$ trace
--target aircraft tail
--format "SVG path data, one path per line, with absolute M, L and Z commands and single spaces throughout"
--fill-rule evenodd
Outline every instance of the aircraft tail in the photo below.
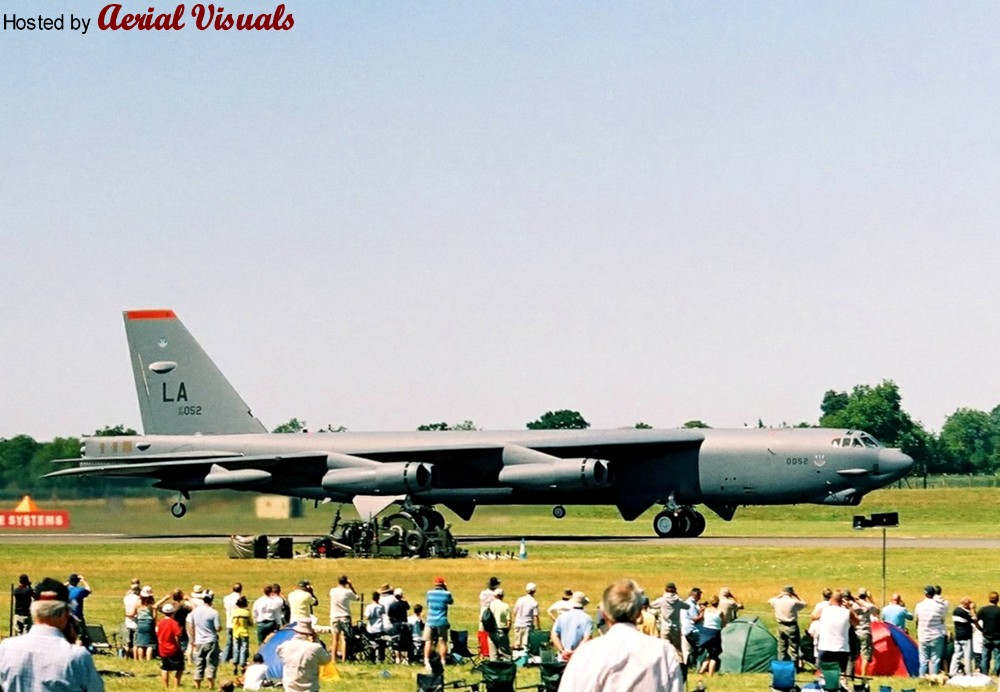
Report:
M 133 372 L 145 435 L 231 434 L 268 432 L 252 414 L 248 406 L 181 322 L 172 310 L 131 310 L 123 313 Z

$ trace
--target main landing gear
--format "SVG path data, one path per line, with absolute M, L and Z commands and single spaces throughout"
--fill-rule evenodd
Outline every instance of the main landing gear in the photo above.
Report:
M 706 528 L 706 521 L 704 516 L 694 508 L 688 507 L 680 507 L 672 509 L 665 509 L 656 515 L 653 521 L 653 528 L 658 537 L 669 538 L 688 538 L 700 536 Z

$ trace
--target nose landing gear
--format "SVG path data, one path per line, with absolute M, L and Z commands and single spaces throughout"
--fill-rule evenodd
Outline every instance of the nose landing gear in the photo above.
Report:
M 700 536 L 706 528 L 706 521 L 703 515 L 692 507 L 683 506 L 673 509 L 667 508 L 656 515 L 653 521 L 654 532 L 660 537 L 667 538 L 687 538 Z

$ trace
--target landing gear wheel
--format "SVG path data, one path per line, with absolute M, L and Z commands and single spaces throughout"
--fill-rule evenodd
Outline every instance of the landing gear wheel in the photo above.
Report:
M 561 519 L 565 517 L 567 513 L 565 507 L 561 505 L 556 505 L 558 506 L 553 507 L 552 512 L 553 517 L 557 519 Z
M 692 536 L 693 520 L 693 512 L 688 508 L 681 508 L 675 511 L 675 517 L 676 527 L 675 531 L 671 537 L 682 537 L 684 538 Z
M 703 514 L 693 509 L 692 516 L 692 524 L 690 534 L 691 537 L 697 537 L 703 534 L 707 524 L 706 520 Z
M 186 506 L 184 503 L 178 501 L 171 506 L 170 511 L 173 517 L 177 518 L 181 518 L 185 515 L 187 511 Z
M 677 525 L 674 512 L 669 510 L 663 510 L 654 517 L 653 524 L 653 529 L 660 538 L 674 537 Z
M 421 528 L 415 517 L 408 512 L 400 512 L 389 516 L 385 520 L 384 525 L 390 528 L 397 527 L 404 532 L 409 532 Z
M 417 530 L 404 534 L 403 543 L 406 550 L 412 554 L 419 554 L 424 547 L 425 539 L 423 533 Z

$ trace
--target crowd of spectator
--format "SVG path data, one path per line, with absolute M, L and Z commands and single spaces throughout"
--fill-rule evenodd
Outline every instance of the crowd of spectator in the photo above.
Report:
M 266 665 L 250 654 L 281 628 L 291 626 L 293 636 L 277 648 L 287 675 L 303 683 L 287 689 L 317 689 L 321 669 L 333 660 L 348 662 L 360 639 L 373 660 L 431 667 L 433 657 L 450 660 L 450 612 L 455 600 L 443 577 L 436 577 L 420 603 L 411 603 L 403 589 L 384 582 L 365 599 L 345 574 L 321 598 L 305 578 L 286 594 L 278 583 L 264 584 L 256 597 L 248 597 L 239 581 L 220 600 L 212 590 L 196 583 L 189 593 L 177 588 L 158 598 L 151 586 L 133 578 L 123 597 L 122 654 L 146 662 L 158 657 L 163 687 L 179 687 L 187 670 L 196 688 L 215 688 L 220 669 L 243 682 L 246 690 L 266 686 Z M 629 579 L 610 586 L 593 613 L 586 593 L 567 589 L 544 610 L 536 597 L 538 586 L 530 581 L 509 599 L 499 577 L 491 576 L 479 594 L 478 640 L 480 654 L 494 660 L 514 660 L 545 647 L 567 665 L 567 674 L 592 678 L 601 665 L 641 671 L 667 681 L 676 669 L 683 678 L 690 670 L 707 677 L 717 673 L 724 645 L 722 630 L 740 615 L 745 606 L 728 586 L 707 597 L 699 587 L 691 587 L 682 599 L 674 582 L 667 582 L 661 594 L 651 599 Z M 980 609 L 966 596 L 953 609 L 938 587 L 928 585 L 912 612 L 898 592 L 880 609 L 867 589 L 825 589 L 812 607 L 788 584 L 767 602 L 774 613 L 778 660 L 837 664 L 845 674 L 871 674 L 873 658 L 872 623 L 880 619 L 907 631 L 914 624 L 922 675 L 940 675 L 950 654 L 947 674 L 1000 673 L 1000 595 L 993 591 Z M 63 666 L 74 676 L 97 677 L 89 658 L 85 604 L 92 591 L 84 576 L 72 573 L 64 584 L 48 579 L 36 586 L 23 574 L 13 592 L 15 637 L 3 642 L 4 664 L 0 666 L 0 688 L 9 689 L 13 678 Z M 24 651 L 56 636 L 70 647 L 49 647 L 51 662 L 41 654 L 25 658 Z M 574 662 L 581 647 L 587 647 L 586 665 Z M 623 651 L 629 661 L 611 661 Z M 329 633 L 329 648 L 320 638 Z

